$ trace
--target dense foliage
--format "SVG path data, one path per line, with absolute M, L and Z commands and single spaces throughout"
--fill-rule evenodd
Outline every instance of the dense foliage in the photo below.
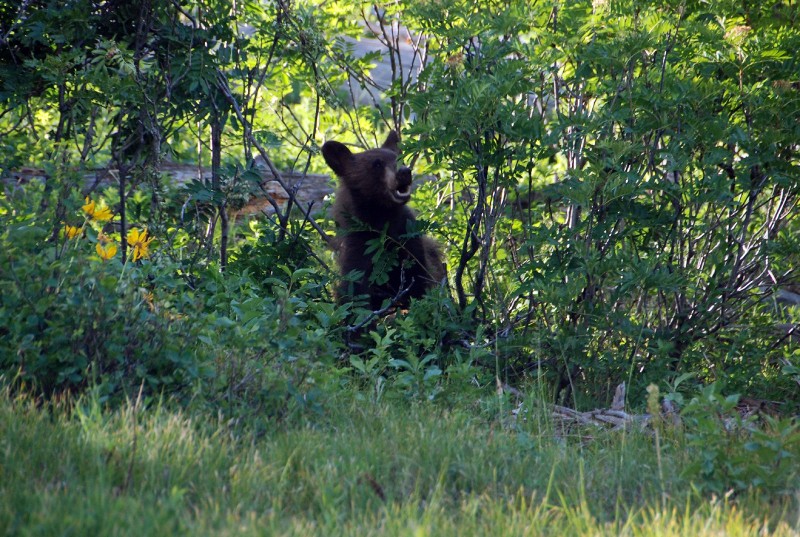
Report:
M 143 390 L 210 399 L 279 418 L 294 408 L 313 407 L 315 389 L 326 382 L 363 382 L 377 398 L 389 387 L 410 397 L 437 397 L 447 389 L 541 380 L 555 398 L 579 405 L 608 402 L 619 382 L 628 382 L 633 401 L 642 403 L 647 384 L 718 383 L 731 392 L 796 404 L 800 361 L 796 343 L 798 232 L 800 108 L 798 7 L 792 2 L 740 2 L 526 1 L 403 0 L 384 7 L 365 2 L 252 1 L 158 2 L 32 0 L 0 6 L 0 171 L 5 180 L 0 213 L 0 365 L 8 380 L 50 393 L 93 387 L 113 398 Z M 449 266 L 449 287 L 389 316 L 334 302 L 329 237 L 335 232 L 323 209 L 302 204 L 282 172 L 326 172 L 318 148 L 333 137 L 370 148 L 391 128 L 402 132 L 404 158 L 424 180 L 413 201 L 424 228 L 443 243 Z M 177 187 L 166 170 L 174 162 L 210 167 L 210 173 Z M 251 222 L 235 216 L 243 204 L 266 195 L 270 214 Z M 15 181 L 23 167 L 41 168 L 42 181 Z M 367 36 L 384 51 L 365 54 L 354 43 Z M 266 192 L 263 178 L 276 180 L 287 201 Z

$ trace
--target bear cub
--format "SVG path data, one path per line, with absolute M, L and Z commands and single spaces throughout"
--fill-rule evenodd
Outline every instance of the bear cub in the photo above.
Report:
M 438 245 L 430 238 L 415 232 L 415 214 L 406 204 L 411 198 L 412 171 L 407 167 L 397 165 L 399 136 L 392 130 L 382 147 L 353 154 L 344 144 L 330 140 L 322 146 L 322 156 L 340 180 L 333 208 L 333 214 L 340 235 L 339 242 L 338 263 L 343 280 L 337 290 L 338 299 L 344 302 L 367 294 L 371 309 L 377 310 L 386 299 L 395 299 L 402 290 L 409 290 L 396 301 L 397 306 L 407 306 L 411 298 L 419 298 L 430 288 L 444 280 L 445 273 Z M 384 238 L 383 250 L 378 259 L 380 266 L 376 269 L 373 262 L 375 244 L 369 241 Z M 355 270 L 360 274 L 355 281 L 346 278 Z

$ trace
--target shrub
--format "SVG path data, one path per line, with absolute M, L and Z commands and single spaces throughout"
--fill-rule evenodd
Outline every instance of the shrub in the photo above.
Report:
M 189 301 L 176 300 L 175 290 L 183 285 L 178 278 L 170 275 L 169 267 L 155 265 L 147 261 L 133 261 L 134 249 L 128 261 L 122 261 L 114 243 L 103 244 L 94 230 L 87 226 L 75 237 L 62 236 L 54 243 L 48 240 L 50 231 L 34 218 L 33 213 L 21 213 L 6 203 L 0 217 L 3 221 L 0 240 L 5 246 L 0 253 L 0 314 L 4 319 L 0 344 L 0 368 L 47 394 L 84 388 L 91 383 L 99 383 L 104 393 L 135 392 L 143 383 L 149 391 L 176 390 L 184 388 L 208 372 L 203 363 L 203 349 L 195 346 L 199 328 L 182 310 Z

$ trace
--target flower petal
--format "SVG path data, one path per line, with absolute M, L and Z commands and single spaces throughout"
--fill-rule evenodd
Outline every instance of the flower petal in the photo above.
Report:
M 95 220 L 100 221 L 107 221 L 112 219 L 113 215 L 108 207 L 102 207 L 95 210 L 92 216 Z
M 117 251 L 117 247 L 115 243 L 110 243 L 104 246 L 98 242 L 96 245 L 96 250 L 99 256 L 104 260 L 108 260 L 114 257 Z
M 85 198 L 86 204 L 82 206 L 82 210 L 90 216 L 93 216 L 95 213 L 95 202 L 88 197 Z

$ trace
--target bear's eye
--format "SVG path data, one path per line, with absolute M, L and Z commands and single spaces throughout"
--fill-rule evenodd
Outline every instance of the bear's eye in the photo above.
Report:
M 374 161 L 373 159 L 372 165 L 373 169 L 379 169 L 383 167 L 383 162 L 379 159 L 375 159 Z

